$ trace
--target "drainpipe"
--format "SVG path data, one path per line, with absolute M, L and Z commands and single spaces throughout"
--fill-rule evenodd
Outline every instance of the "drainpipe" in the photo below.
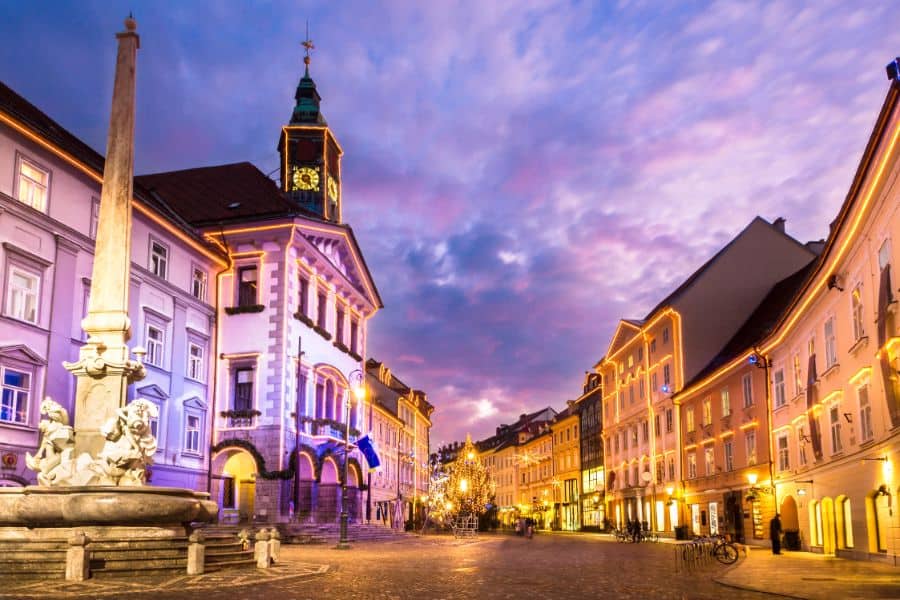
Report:
M 216 325 L 214 339 L 214 350 L 212 355 L 213 361 L 218 361 L 220 340 L 219 330 L 220 320 L 219 308 L 220 302 L 219 293 L 221 276 L 226 272 L 231 270 L 233 266 L 233 261 L 225 238 L 224 231 L 220 228 L 220 234 L 223 247 L 225 248 L 227 260 L 227 266 L 217 272 L 215 278 L 215 290 L 214 297 L 215 321 Z M 215 412 L 218 376 L 219 369 L 217 363 L 212 370 L 211 391 L 212 400 L 211 405 L 213 409 L 210 432 L 210 441 L 207 462 L 207 493 L 211 494 L 212 468 L 212 450 L 214 446 L 213 441 L 215 438 L 216 416 Z
M 772 410 L 770 380 L 769 374 L 771 363 L 771 359 L 767 356 L 762 354 L 756 349 L 754 349 L 761 360 L 763 365 L 765 381 L 765 391 L 766 409 L 767 431 L 768 459 L 768 465 L 769 477 L 772 489 L 773 500 L 776 514 L 779 512 L 778 505 L 777 490 L 774 478 L 774 447 L 772 437 Z

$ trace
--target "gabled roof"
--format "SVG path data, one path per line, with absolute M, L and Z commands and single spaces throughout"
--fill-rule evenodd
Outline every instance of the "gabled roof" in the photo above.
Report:
M 644 321 L 632 319 L 621 319 L 607 349 L 607 356 L 611 356 L 620 348 L 633 338 L 638 333 L 639 333 Z
M 248 161 L 230 164 L 196 168 L 136 176 L 135 180 L 149 191 L 157 194 L 190 224 L 196 227 L 212 224 L 298 214 L 316 219 L 316 214 L 305 211 L 285 197 L 275 183 Z
M 770 333 L 802 288 L 807 278 L 813 271 L 819 261 L 818 256 L 793 274 L 775 284 L 741 327 L 716 356 L 694 377 L 683 387 L 686 390 L 741 354 L 754 347 L 766 336 Z
M 648 313 L 644 320 L 645 321 L 649 320 L 659 311 L 671 305 L 683 294 L 714 264 L 746 233 L 756 224 L 759 223 L 766 225 L 787 239 L 792 241 L 798 246 L 810 251 L 806 246 L 787 234 L 782 230 L 757 215 L 752 221 L 706 262 L 702 265 L 686 279 L 672 292 L 662 300 L 652 309 Z

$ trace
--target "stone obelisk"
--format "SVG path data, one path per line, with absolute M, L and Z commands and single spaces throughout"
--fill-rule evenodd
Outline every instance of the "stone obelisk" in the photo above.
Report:
M 125 405 L 127 385 L 144 377 L 142 362 L 129 360 L 130 321 L 127 314 L 130 270 L 134 148 L 136 54 L 139 44 L 135 20 L 130 16 L 125 22 L 126 31 L 117 34 L 118 45 L 111 113 L 90 292 L 89 311 L 81 326 L 89 336 L 87 342 L 81 349 L 78 362 L 64 365 L 77 377 L 75 412 L 75 456 L 85 453 L 95 457 L 104 444 L 104 437 L 100 432 L 101 425 L 115 415 L 117 409 Z

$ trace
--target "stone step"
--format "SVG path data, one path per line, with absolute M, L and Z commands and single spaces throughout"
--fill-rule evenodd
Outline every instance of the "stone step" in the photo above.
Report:
M 60 550 L 64 551 L 68 548 L 67 543 L 56 541 L 17 541 L 15 542 L 0 542 L 0 555 L 20 550 L 37 551 L 55 551 Z
M 41 562 L 46 561 L 65 561 L 67 550 L 42 550 L 20 549 L 21 550 L 7 551 L 0 552 L 0 565 L 7 563 L 19 561 L 37 561 Z
M 219 546 L 206 545 L 205 549 L 206 555 L 214 555 L 220 553 L 226 553 L 244 551 L 243 545 L 239 543 Z M 251 545 L 252 548 L 252 542 Z
M 227 569 L 246 568 L 256 568 L 256 561 L 252 558 L 245 559 L 239 559 L 220 562 L 206 563 L 205 568 L 205 572 L 213 572 Z
M 144 560 L 135 559 L 131 558 L 127 559 L 96 559 L 92 557 L 90 561 L 91 572 L 102 570 L 105 571 L 133 571 L 135 574 L 142 573 L 147 570 L 154 570 L 180 568 L 186 570 L 187 560 L 186 556 L 184 557 L 152 558 Z
M 220 564 L 232 560 L 244 558 L 253 558 L 253 552 L 249 551 L 220 552 L 218 553 L 210 553 L 207 551 L 205 555 L 205 560 L 206 564 L 216 563 Z
M 151 549 L 123 549 L 119 548 L 107 549 L 89 547 L 91 559 L 94 560 L 140 561 L 152 559 L 181 558 L 186 558 L 187 554 L 187 547 L 163 547 Z
M 170 576 L 176 574 L 182 574 L 186 573 L 186 563 L 182 564 L 183 565 L 153 568 L 148 568 L 137 570 L 131 566 L 113 569 L 97 569 L 91 568 L 91 578 L 100 579 L 126 579 L 134 577 Z
M 29 561 L 8 561 L 4 560 L 0 561 L 0 575 L 15 574 L 17 575 L 33 573 L 37 575 L 48 573 L 60 572 L 65 573 L 65 559 L 60 562 L 44 563 Z

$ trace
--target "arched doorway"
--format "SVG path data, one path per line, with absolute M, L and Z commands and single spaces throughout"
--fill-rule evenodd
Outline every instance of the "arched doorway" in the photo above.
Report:
M 782 501 L 780 509 L 780 513 L 784 535 L 784 546 L 786 550 L 800 550 L 800 530 L 798 506 L 795 499 L 791 495 L 787 495 Z
M 355 521 L 359 519 L 360 515 L 360 490 L 361 474 L 358 465 L 352 459 L 348 466 L 348 471 L 347 490 L 348 502 L 347 511 L 351 521 Z
M 316 521 L 321 522 L 333 522 L 337 520 L 339 513 L 340 491 L 340 483 L 338 475 L 338 467 L 334 458 L 329 456 L 323 460 L 321 470 L 315 514 Z
M 300 452 L 298 463 L 300 484 L 299 489 L 299 505 L 295 508 L 297 519 L 305 519 L 310 517 L 313 511 L 313 490 L 315 483 L 315 471 L 313 459 L 306 452 Z
M 243 449 L 235 448 L 226 448 L 213 458 L 213 472 L 218 474 L 216 478 L 217 485 L 211 490 L 213 498 L 217 499 L 222 511 L 222 522 L 248 522 L 252 520 L 255 509 L 255 486 L 258 470 L 256 462 L 251 454 Z
M 836 547 L 836 528 L 834 506 L 834 502 L 832 498 L 824 498 L 821 502 L 821 514 L 823 546 L 823 554 L 830 556 L 835 555 Z

